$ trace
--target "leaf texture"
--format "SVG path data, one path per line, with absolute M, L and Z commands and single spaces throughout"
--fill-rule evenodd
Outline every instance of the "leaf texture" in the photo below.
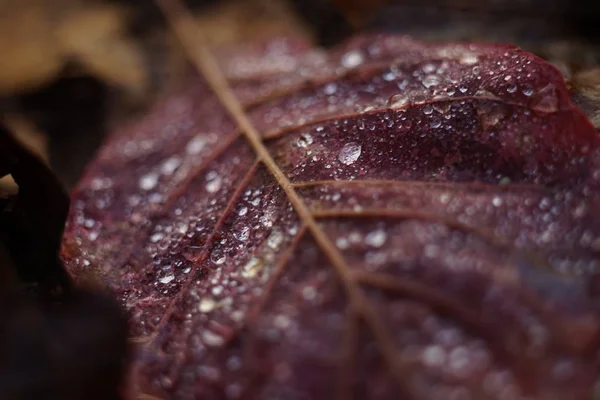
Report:
M 184 14 L 172 14 L 176 28 L 203 75 L 192 78 L 185 90 L 162 101 L 143 119 L 112 134 L 72 195 L 72 205 L 61 255 L 76 281 L 90 274 L 102 277 L 132 315 L 131 336 L 137 347 L 130 385 L 137 398 L 208 399 L 591 399 L 598 370 L 599 328 L 598 308 L 600 140 L 593 126 L 571 102 L 561 74 L 548 63 L 511 45 L 457 44 L 425 44 L 404 36 L 376 35 L 358 37 L 327 53 L 294 39 L 280 39 L 239 48 L 209 51 L 197 42 L 202 36 Z

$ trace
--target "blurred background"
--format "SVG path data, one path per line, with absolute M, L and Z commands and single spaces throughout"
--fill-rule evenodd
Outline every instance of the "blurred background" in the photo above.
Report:
M 155 3 L 151 0 L 0 0 L 0 108 L 3 118 L 21 140 L 49 163 L 67 188 L 74 184 L 106 133 L 125 120 L 138 117 L 157 97 L 176 89 L 192 71 L 183 53 Z M 211 43 L 219 46 L 279 35 L 301 35 L 322 46 L 333 46 L 356 32 L 368 30 L 396 31 L 433 41 L 469 40 L 514 43 L 551 61 L 561 70 L 572 87 L 574 99 L 598 127 L 600 120 L 600 2 L 579 0 L 219 0 L 187 0 L 197 22 L 208 28 Z M 5 186 L 11 182 L 0 181 Z

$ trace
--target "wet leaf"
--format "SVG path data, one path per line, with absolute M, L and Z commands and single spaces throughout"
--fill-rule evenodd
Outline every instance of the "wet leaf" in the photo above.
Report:
M 597 302 L 600 241 L 600 137 L 585 116 L 573 105 L 560 72 L 546 62 L 511 45 L 427 44 L 402 36 L 362 36 L 326 53 L 297 40 L 279 39 L 242 48 L 207 51 L 191 19 L 175 10 L 170 17 L 203 76 L 191 80 L 184 91 L 163 100 L 142 120 L 120 129 L 107 141 L 73 193 L 62 256 L 74 278 L 95 273 L 112 289 L 132 316 L 131 337 L 139 345 L 130 384 L 135 395 L 169 398 L 351 399 L 525 398 L 542 399 L 589 398 L 596 378 L 599 325 Z

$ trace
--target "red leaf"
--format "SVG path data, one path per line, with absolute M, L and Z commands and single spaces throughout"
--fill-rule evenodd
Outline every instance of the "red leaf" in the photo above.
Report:
M 98 273 L 115 292 L 132 315 L 132 336 L 139 345 L 131 386 L 138 392 L 171 398 L 327 399 L 337 397 L 366 399 L 474 399 L 513 398 L 544 399 L 589 398 L 596 378 L 599 324 L 596 300 L 600 248 L 599 179 L 600 141 L 596 131 L 571 103 L 561 75 L 550 64 L 513 46 L 473 44 L 428 45 L 400 36 L 359 37 L 327 54 L 287 40 L 215 53 L 237 98 L 244 103 L 245 116 L 220 81 L 209 54 L 193 55 L 209 81 L 195 77 L 184 91 L 163 101 L 143 120 L 112 134 L 74 193 L 62 254 L 73 276 Z M 184 42 L 195 38 L 189 26 L 181 29 Z M 259 141 L 247 118 L 263 136 Z

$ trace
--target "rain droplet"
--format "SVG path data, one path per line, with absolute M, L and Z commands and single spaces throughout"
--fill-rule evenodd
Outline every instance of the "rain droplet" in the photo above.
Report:
M 335 83 L 328 83 L 324 88 L 324 93 L 328 95 L 332 95 L 336 93 L 337 89 L 337 84 Z
M 389 107 L 395 108 L 399 108 L 405 106 L 409 102 L 407 97 L 402 94 L 395 94 L 389 98 L 388 103 Z
M 245 278 L 251 278 L 256 276 L 264 266 L 264 263 L 261 258 L 253 257 L 243 266 L 241 275 Z
M 343 56 L 341 61 L 342 65 L 346 68 L 353 68 L 363 63 L 364 59 L 364 58 L 361 52 L 357 50 L 355 50 L 347 53 Z
M 157 186 L 158 180 L 158 175 L 154 173 L 150 173 L 141 177 L 139 181 L 139 185 L 140 189 L 144 190 L 149 191 L 153 189 Z
M 439 128 L 441 126 L 441 122 L 440 118 L 436 117 L 433 117 L 430 123 L 430 127 L 433 128 Z
M 164 238 L 164 234 L 160 232 L 157 232 L 150 237 L 150 241 L 153 243 L 157 243 L 159 241 Z
M 276 229 L 271 233 L 267 241 L 267 244 L 270 248 L 274 250 L 278 250 L 280 246 L 283 241 L 283 237 L 282 233 L 278 230 Z
M 533 95 L 533 88 L 529 86 L 525 86 L 522 90 L 522 92 L 524 95 L 529 97 Z
M 508 93 L 515 93 L 517 89 L 517 86 L 515 85 L 509 85 L 506 90 L 507 90 Z
M 174 274 L 169 274 L 159 279 L 160 282 L 164 284 L 167 284 L 174 280 L 175 278 Z
M 205 298 L 200 301 L 198 310 L 203 313 L 207 313 L 212 311 L 217 307 L 218 303 L 211 298 Z
M 220 265 L 224 263 L 226 259 L 226 256 L 219 251 L 218 250 L 214 250 L 211 254 L 211 261 L 215 264 Z
M 238 214 L 239 216 L 243 216 L 247 214 L 248 210 L 249 209 L 245 206 L 243 206 L 239 209 Z
M 472 65 L 476 64 L 479 60 L 477 56 L 473 54 L 469 53 L 467 53 L 460 58 L 460 63 L 464 65 Z
M 214 193 L 218 191 L 221 187 L 222 181 L 220 177 L 216 176 L 206 184 L 205 189 L 210 193 Z
M 535 111 L 543 113 L 555 113 L 558 109 L 558 101 L 554 85 L 549 84 L 539 91 L 539 98 L 537 102 L 533 107 Z
M 369 233 L 365 238 L 365 243 L 370 246 L 380 248 L 378 247 L 384 246 L 383 245 L 387 239 L 387 234 L 382 230 L 380 229 Z
M 309 145 L 313 143 L 313 139 L 311 135 L 307 133 L 303 133 L 304 134 L 301 134 L 299 140 L 298 138 L 297 145 L 300 147 L 305 148 L 309 146 Z
M 362 148 L 360 144 L 353 142 L 351 142 L 344 145 L 340 151 L 338 155 L 338 160 L 342 163 L 346 165 L 350 165 L 357 161 L 361 154 Z
M 202 135 L 197 135 L 188 142 L 186 146 L 186 152 L 191 155 L 199 154 L 203 149 L 206 145 L 208 141 L 206 137 Z
M 423 79 L 422 83 L 425 88 L 428 88 L 439 85 L 440 81 L 441 83 L 441 78 L 437 75 L 428 75 Z
M 165 175 L 171 175 L 180 166 L 181 162 L 181 160 L 177 157 L 171 157 L 163 162 L 161 166 L 161 173 Z
M 205 330 L 202 334 L 202 339 L 204 343 L 208 346 L 213 347 L 217 347 L 223 345 L 225 342 L 223 338 L 215 333 L 208 330 Z

